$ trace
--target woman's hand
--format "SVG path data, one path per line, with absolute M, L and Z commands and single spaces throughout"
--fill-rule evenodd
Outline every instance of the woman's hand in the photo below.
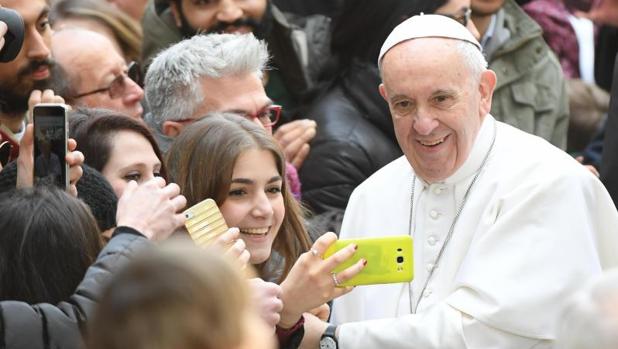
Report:
M 240 239 L 240 232 L 238 228 L 232 227 L 234 228 L 230 228 L 224 233 L 215 238 L 213 242 L 213 245 L 225 251 L 227 255 L 238 261 L 243 268 L 247 266 L 250 258 L 250 254 L 246 247 L 246 245 L 242 239 Z
M 281 284 L 283 293 L 282 297 L 284 308 L 281 314 L 281 319 L 279 326 L 283 328 L 288 328 L 294 325 L 303 313 L 311 310 L 333 299 L 350 292 L 354 287 L 338 287 L 340 283 L 345 282 L 357 274 L 364 268 L 366 262 L 363 258 L 345 270 L 333 275 L 332 271 L 340 264 L 348 259 L 355 253 L 357 246 L 353 244 L 347 246 L 326 259 L 322 259 L 322 255 L 331 245 L 337 241 L 337 237 L 334 233 L 330 232 L 320 237 L 312 246 L 311 250 L 301 255 L 292 268 L 289 274 Z

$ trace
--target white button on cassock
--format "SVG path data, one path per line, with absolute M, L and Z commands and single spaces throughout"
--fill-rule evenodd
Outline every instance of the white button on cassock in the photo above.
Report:
M 427 240 L 427 242 L 430 246 L 434 246 L 436 243 L 437 242 L 437 238 L 435 237 L 436 236 L 430 235 Z
M 437 219 L 439 215 L 439 213 L 435 210 L 431 210 L 430 213 L 430 217 L 434 219 Z

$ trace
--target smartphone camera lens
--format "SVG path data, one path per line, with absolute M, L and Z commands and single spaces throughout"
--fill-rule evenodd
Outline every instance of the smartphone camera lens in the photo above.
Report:
M 402 256 L 398 256 L 396 260 L 397 260 L 397 263 L 403 263 L 404 259 L 404 257 Z

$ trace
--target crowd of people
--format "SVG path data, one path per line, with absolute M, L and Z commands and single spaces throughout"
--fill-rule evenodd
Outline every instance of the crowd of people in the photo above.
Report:
M 609 0 L 0 0 L 0 10 L 13 9 L 23 18 L 23 43 L 15 58 L 0 62 L 0 147 L 6 156 L 0 165 L 0 348 L 316 349 L 381 348 L 615 348 L 618 344 L 618 86 L 618 0 Z M 374 262 L 368 255 L 351 264 L 358 247 L 354 242 L 332 254 L 326 252 L 340 239 L 385 237 L 404 234 L 413 238 L 414 279 L 410 282 L 362 286 L 342 286 Z M 41 147 L 33 122 L 34 109 L 43 102 L 67 107 L 67 155 L 54 168 L 66 168 L 67 188 L 34 182 L 45 169 L 33 154 Z M 214 200 L 229 228 L 204 246 L 194 242 L 187 230 L 185 210 L 207 199 Z M 0 17 L 0 52 L 14 36 Z

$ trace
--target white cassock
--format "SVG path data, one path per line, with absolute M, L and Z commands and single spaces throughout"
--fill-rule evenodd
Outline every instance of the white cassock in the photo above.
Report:
M 414 281 L 410 284 L 362 286 L 334 301 L 332 322 L 341 324 L 339 339 L 340 348 L 550 348 L 555 334 L 555 324 L 563 303 L 583 282 L 605 269 L 618 265 L 618 213 L 602 183 L 567 154 L 543 140 L 502 123 L 487 114 L 469 157 L 457 171 L 443 182 L 430 185 L 417 178 L 415 182 L 412 233 L 414 240 Z M 413 170 L 404 156 L 381 169 L 355 189 L 346 210 L 340 238 L 409 234 Z M 441 258 L 437 258 L 465 193 L 491 147 L 495 133 L 495 143 L 473 187 Z M 432 267 L 434 271 L 423 293 L 423 287 Z

